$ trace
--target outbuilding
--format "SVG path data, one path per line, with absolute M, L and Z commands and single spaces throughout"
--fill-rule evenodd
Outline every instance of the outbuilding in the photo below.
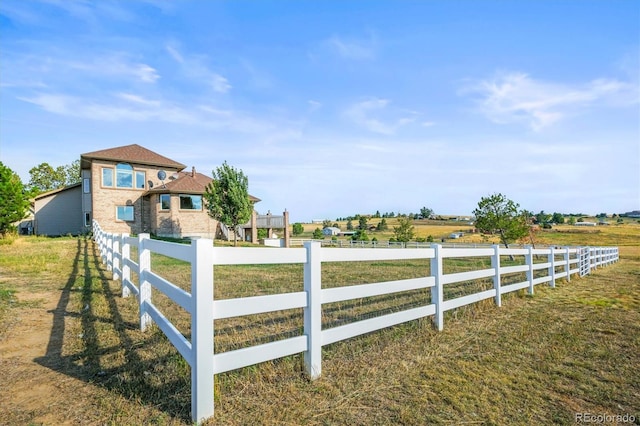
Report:
M 335 236 L 339 235 L 341 231 L 340 228 L 334 227 L 324 227 L 322 231 L 323 235 L 328 236 Z

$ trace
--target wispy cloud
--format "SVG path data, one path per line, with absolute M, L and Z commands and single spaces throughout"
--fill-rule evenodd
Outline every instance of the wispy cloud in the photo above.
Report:
M 318 101 L 312 100 L 308 100 L 307 102 L 310 111 L 315 111 L 322 107 L 322 103 Z
M 132 77 L 138 81 L 146 83 L 153 83 L 160 78 L 157 70 L 148 64 L 133 61 L 124 54 L 114 53 L 110 53 L 105 55 L 92 58 L 86 58 L 89 60 L 82 62 L 74 60 L 70 61 L 63 61 L 59 63 L 60 66 L 75 70 L 85 71 L 93 76 L 98 75 L 106 75 Z
M 137 94 L 125 92 L 119 92 L 100 98 L 75 96 L 57 93 L 39 93 L 35 95 L 18 97 L 19 100 L 35 105 L 47 112 L 61 116 L 107 122 L 144 122 L 167 123 L 212 129 L 222 129 L 233 132 L 260 135 L 262 141 L 273 142 L 290 138 L 294 135 L 300 136 L 297 129 L 286 120 L 267 116 L 258 116 L 254 113 L 230 109 L 223 109 L 209 105 L 186 105 L 164 99 L 153 99 Z
M 185 124 L 197 124 L 197 120 L 187 110 L 155 101 L 150 101 L 136 95 L 119 93 L 112 102 L 105 100 L 90 100 L 80 97 L 61 94 L 39 94 L 29 97 L 17 97 L 23 101 L 36 105 L 48 112 L 63 116 L 102 121 L 148 121 L 152 120 Z
M 204 82 L 208 86 L 216 92 L 221 93 L 227 93 L 232 87 L 227 78 L 218 73 L 211 70 L 207 65 L 208 58 L 204 55 L 185 55 L 180 52 L 177 47 L 167 44 L 166 49 L 169 54 L 181 67 L 183 74 L 190 78 Z
M 463 89 L 460 93 L 465 94 L 470 92 L 479 94 L 478 104 L 480 111 L 493 121 L 497 123 L 523 123 L 537 131 L 554 124 L 567 117 L 578 113 L 581 109 L 594 105 L 628 105 L 638 102 L 638 88 L 629 83 L 612 79 L 597 79 L 585 84 L 575 85 L 570 85 L 533 79 L 528 74 L 519 72 L 501 73 L 492 79 L 483 80 Z
M 344 116 L 360 126 L 372 132 L 388 135 L 394 134 L 400 128 L 415 121 L 417 113 L 389 107 L 390 103 L 388 99 L 373 98 L 355 103 L 348 107 L 344 112 Z
M 159 106 L 161 101 L 147 99 L 141 96 L 129 93 L 118 93 L 116 96 L 124 100 L 134 103 L 147 106 Z
M 373 59 L 376 55 L 376 50 L 377 48 L 375 39 L 373 37 L 356 39 L 354 38 L 346 38 L 335 35 L 324 41 L 324 44 L 329 50 L 343 58 L 358 60 Z

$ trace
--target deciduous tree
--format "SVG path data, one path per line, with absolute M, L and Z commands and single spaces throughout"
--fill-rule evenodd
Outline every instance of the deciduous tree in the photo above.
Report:
M 213 180 L 207 187 L 204 196 L 209 215 L 215 219 L 220 221 L 235 231 L 234 234 L 234 246 L 237 246 L 237 234 L 238 226 L 247 222 L 251 217 L 253 207 L 250 201 L 248 191 L 248 179 L 241 170 L 236 169 L 225 162 L 213 172 Z
M 412 224 L 412 220 L 403 216 L 398 219 L 398 226 L 394 227 L 393 228 L 394 233 L 396 241 L 403 242 L 407 242 L 413 239 L 415 232 L 415 228 Z
M 552 221 L 557 224 L 564 224 L 565 220 L 564 215 L 560 213 L 554 212 L 552 217 Z
M 304 232 L 304 228 L 302 224 L 300 223 L 295 223 L 294 222 L 292 231 L 293 235 L 297 235 L 296 236 L 301 234 Z
M 38 165 L 29 170 L 30 178 L 28 186 L 29 191 L 34 195 L 72 185 L 80 181 L 80 160 L 75 160 L 70 164 L 54 168 L 46 162 Z
M 425 219 L 429 219 L 434 213 L 434 212 L 432 209 L 424 207 L 423 206 L 420 210 L 420 216 Z
M 519 209 L 519 204 L 507 198 L 502 194 L 498 193 L 487 197 L 483 197 L 476 208 L 473 212 L 476 218 L 476 228 L 483 233 L 493 234 L 498 233 L 500 240 L 508 249 L 508 244 L 526 236 L 529 234 L 529 229 L 528 216 L 525 211 Z

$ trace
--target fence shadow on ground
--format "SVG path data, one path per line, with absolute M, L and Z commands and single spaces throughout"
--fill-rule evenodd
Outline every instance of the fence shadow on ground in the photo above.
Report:
M 154 345 L 167 339 L 160 333 L 140 334 L 138 323 L 126 320 L 116 300 L 119 295 L 119 286 L 110 287 L 112 282 L 105 274 L 105 269 L 92 241 L 87 237 L 79 238 L 70 276 L 62 288 L 56 308 L 49 312 L 53 315 L 53 323 L 45 355 L 33 361 L 52 370 L 122 395 L 126 399 L 139 401 L 144 404 L 158 409 L 175 420 L 190 423 L 190 386 L 188 373 L 171 375 L 163 374 L 160 381 L 157 373 L 163 365 L 182 364 L 174 362 L 179 356 L 175 349 L 157 351 Z M 79 333 L 74 335 L 78 326 L 67 323 L 68 318 L 79 319 Z M 122 299 L 126 304 L 135 305 L 135 300 Z M 131 318 L 137 318 L 134 312 Z

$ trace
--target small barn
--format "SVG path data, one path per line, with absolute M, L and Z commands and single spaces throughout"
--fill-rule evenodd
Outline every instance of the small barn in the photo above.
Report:
M 341 231 L 340 228 L 334 227 L 324 227 L 322 231 L 323 235 L 328 236 L 335 236 L 339 235 Z

